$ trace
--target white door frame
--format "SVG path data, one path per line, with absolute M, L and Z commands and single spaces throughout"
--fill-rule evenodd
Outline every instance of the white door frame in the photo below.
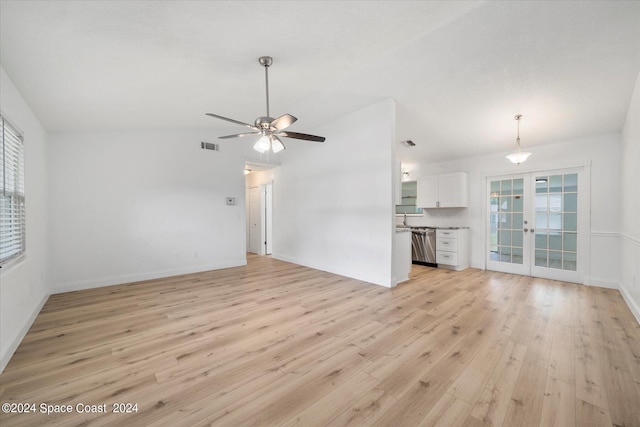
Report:
M 591 162 L 585 162 L 565 166 L 555 165 L 544 170 L 532 169 L 524 169 L 518 173 L 487 174 L 483 175 L 482 198 L 482 230 L 484 242 L 484 255 L 485 269 L 488 269 L 489 261 L 488 256 L 490 248 L 490 242 L 488 236 L 489 219 L 488 215 L 489 199 L 489 180 L 528 175 L 532 177 L 537 174 L 569 173 L 573 170 L 579 173 L 580 190 L 578 194 L 580 207 L 578 218 L 579 239 L 578 244 L 578 283 L 590 284 L 591 222 Z M 556 280 L 576 281 L 563 278 L 563 274 L 555 274 L 551 277 L 539 270 L 532 269 L 537 277 L 549 278 Z M 528 212 L 529 216 L 533 210 L 532 206 Z M 535 186 L 535 179 L 532 179 L 532 186 Z M 534 245 L 532 243 L 529 250 L 533 250 Z M 514 270 L 513 274 L 523 274 Z M 532 199 L 527 202 L 532 204 Z M 531 261 L 530 265 L 535 264 Z M 532 253 L 532 257 L 536 256 Z
M 261 191 L 261 197 L 262 225 L 263 223 L 262 232 L 262 254 L 267 255 L 272 255 L 273 223 L 273 199 L 272 195 L 273 187 L 273 182 L 260 185 Z

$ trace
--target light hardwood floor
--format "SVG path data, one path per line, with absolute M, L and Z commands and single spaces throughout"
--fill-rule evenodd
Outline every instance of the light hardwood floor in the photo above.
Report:
M 72 405 L 73 413 L 47 416 L 39 413 L 0 414 L 2 427 L 16 425 L 223 426 L 270 425 L 391 426 L 435 425 L 570 426 L 640 426 L 640 328 L 617 291 L 472 269 L 456 272 L 414 265 L 410 281 L 390 289 L 263 257 L 249 256 L 249 266 L 51 296 L 0 378 L 0 402 L 35 403 L 37 413 L 42 403 Z M 137 404 L 137 413 L 78 414 L 76 404 L 95 405 L 121 403 Z

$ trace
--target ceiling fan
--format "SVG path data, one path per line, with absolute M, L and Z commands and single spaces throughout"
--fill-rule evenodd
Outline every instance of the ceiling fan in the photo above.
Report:
M 270 149 L 276 153 L 286 148 L 280 137 L 282 137 L 312 141 L 317 142 L 325 142 L 324 137 L 289 131 L 284 131 L 298 119 L 291 114 L 284 114 L 274 119 L 269 114 L 269 98 L 268 75 L 268 68 L 273 64 L 273 59 L 267 56 L 259 57 L 259 63 L 264 67 L 265 71 L 266 101 L 266 116 L 258 117 L 255 121 L 253 125 L 207 112 L 206 115 L 248 127 L 254 131 L 218 137 L 221 139 L 226 139 L 256 135 L 262 135 L 253 148 L 262 154 Z

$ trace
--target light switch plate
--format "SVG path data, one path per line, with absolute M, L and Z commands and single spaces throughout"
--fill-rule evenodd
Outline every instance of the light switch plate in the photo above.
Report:
M 229 205 L 235 205 L 235 198 L 233 197 L 226 197 L 226 204 Z

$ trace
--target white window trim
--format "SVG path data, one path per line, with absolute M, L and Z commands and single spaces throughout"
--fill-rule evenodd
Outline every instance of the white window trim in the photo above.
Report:
M 14 178 L 13 189 L 4 188 L 6 176 L 0 176 L 0 194 L 7 190 L 11 190 L 22 199 L 22 216 L 19 220 L 22 226 L 21 235 L 21 246 L 19 250 L 0 262 L 0 268 L 9 268 L 25 259 L 26 255 L 26 197 L 24 185 L 24 173 L 25 169 L 24 160 L 25 153 L 24 146 L 24 133 L 8 119 L 4 114 L 0 113 L 0 118 L 1 132 L 0 137 L 5 143 L 5 131 L 10 130 L 11 134 L 17 138 L 20 142 L 19 149 L 13 160 L 17 162 L 12 169 L 17 168 L 17 178 Z M 5 162 L 6 148 L 6 144 L 0 145 L 0 161 Z M 3 165 L 2 171 L 7 171 L 7 165 Z

